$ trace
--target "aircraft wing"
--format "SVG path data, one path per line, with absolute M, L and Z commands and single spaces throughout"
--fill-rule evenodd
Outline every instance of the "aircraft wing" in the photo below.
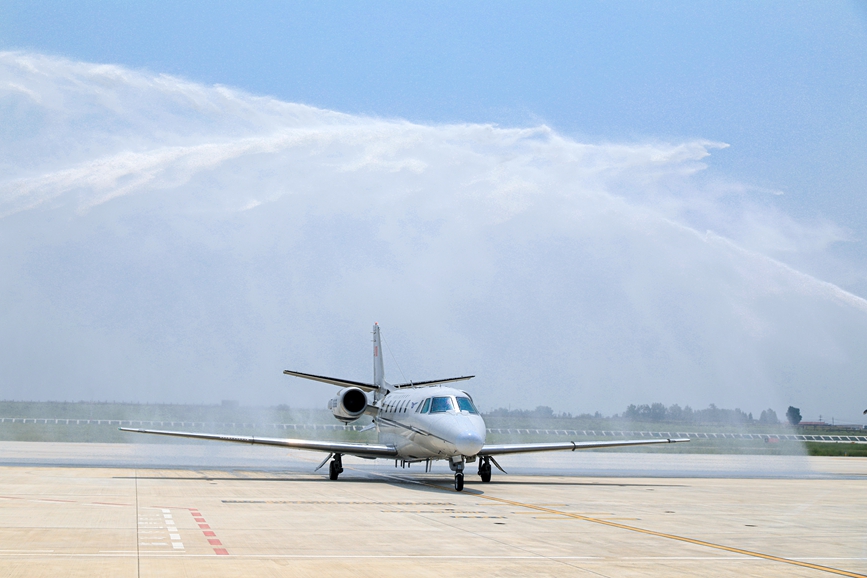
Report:
M 284 370 L 284 374 L 331 384 L 341 387 L 357 387 L 365 391 L 375 391 L 378 389 L 375 385 L 356 381 L 342 379 L 309 374 L 288 370 Z
M 475 376 L 460 376 L 462 377 L 457 377 L 435 380 L 412 382 L 394 385 L 391 386 L 396 389 L 415 387 L 424 387 L 459 381 L 466 380 L 473 378 Z
M 288 439 L 229 435 L 155 430 L 126 428 L 120 427 L 121 431 L 197 439 L 252 444 L 258 444 L 285 447 L 290 448 L 344 454 L 367 458 L 387 458 L 397 456 L 397 451 L 394 446 L 381 444 L 347 443 L 342 442 Z
M 562 442 L 546 443 L 502 444 L 485 444 L 477 454 L 481 456 L 491 456 L 508 454 L 553 451 L 572 451 L 584 449 L 604 448 L 658 444 L 685 442 L 689 442 L 689 438 L 670 438 L 668 439 L 650 439 L 615 441 Z

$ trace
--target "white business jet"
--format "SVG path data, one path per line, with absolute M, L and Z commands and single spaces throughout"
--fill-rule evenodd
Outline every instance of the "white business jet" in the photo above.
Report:
M 331 459 L 329 470 L 331 480 L 336 480 L 343 471 L 342 456 L 347 455 L 370 459 L 383 458 L 393 459 L 403 465 L 425 462 L 425 472 L 430 471 L 431 461 L 446 460 L 454 473 L 454 490 L 463 490 L 465 464 L 478 461 L 478 472 L 483 483 L 491 480 L 491 464 L 506 473 L 493 457 L 498 455 L 533 452 L 558 451 L 686 442 L 690 439 L 659 439 L 507 444 L 486 444 L 486 426 L 468 393 L 446 385 L 473 378 L 469 376 L 394 385 L 385 381 L 379 325 L 375 324 L 373 329 L 374 383 L 366 383 L 284 370 L 286 375 L 332 384 L 342 388 L 328 406 L 339 421 L 350 423 L 366 415 L 371 417 L 378 434 L 378 443 L 353 443 L 182 432 L 126 428 L 118 428 L 123 431 L 241 443 L 269 445 L 324 452 L 330 454 L 317 466 L 316 471 Z

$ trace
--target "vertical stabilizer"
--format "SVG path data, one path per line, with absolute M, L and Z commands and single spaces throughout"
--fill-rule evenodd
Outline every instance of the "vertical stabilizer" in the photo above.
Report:
M 374 369 L 374 385 L 381 390 L 386 390 L 384 376 L 383 353 L 381 344 L 380 329 L 377 322 L 373 328 L 373 341 L 374 347 L 373 351 Z

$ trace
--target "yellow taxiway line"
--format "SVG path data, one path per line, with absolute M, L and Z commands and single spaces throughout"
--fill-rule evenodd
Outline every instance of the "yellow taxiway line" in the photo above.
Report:
M 710 542 L 642 528 L 612 521 L 558 510 L 543 506 L 514 501 L 487 495 L 481 492 L 471 490 L 465 494 L 491 501 L 550 514 L 584 521 L 643 534 L 743 555 L 796 566 L 854 578 L 867 578 L 867 575 L 840 569 L 797 560 L 714 543 Z M 417 483 L 451 493 L 456 493 L 451 487 L 385 474 L 376 474 L 381 476 L 395 478 L 401 481 Z
M 525 508 L 616 528 L 658 537 L 716 549 L 739 554 L 768 560 L 826 572 L 838 575 L 859 578 L 865 578 L 866 575 L 830 567 L 762 553 L 671 534 L 646 529 L 611 521 L 553 509 L 546 507 L 523 503 L 481 494 L 474 494 L 476 497 L 517 507 Z M 442 486 L 437 486 L 445 490 Z

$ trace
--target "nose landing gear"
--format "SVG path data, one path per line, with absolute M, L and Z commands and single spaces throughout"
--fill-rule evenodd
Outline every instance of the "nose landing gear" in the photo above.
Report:
M 478 473 L 480 476 L 483 483 L 486 483 L 490 482 L 492 472 L 491 468 L 490 457 L 486 456 L 481 456 L 479 462 L 479 466 Z
M 463 490 L 464 482 L 464 477 L 462 473 L 455 473 L 454 484 L 455 490 L 459 492 Z
M 339 474 L 343 472 L 342 463 L 342 458 L 341 454 L 335 454 L 334 459 L 330 462 L 329 469 L 329 479 L 333 481 L 338 479 Z
M 463 490 L 464 484 L 464 477 L 463 473 L 464 467 L 464 460 L 463 456 L 454 456 L 449 461 L 450 469 L 455 472 L 454 484 L 455 490 L 459 492 Z

